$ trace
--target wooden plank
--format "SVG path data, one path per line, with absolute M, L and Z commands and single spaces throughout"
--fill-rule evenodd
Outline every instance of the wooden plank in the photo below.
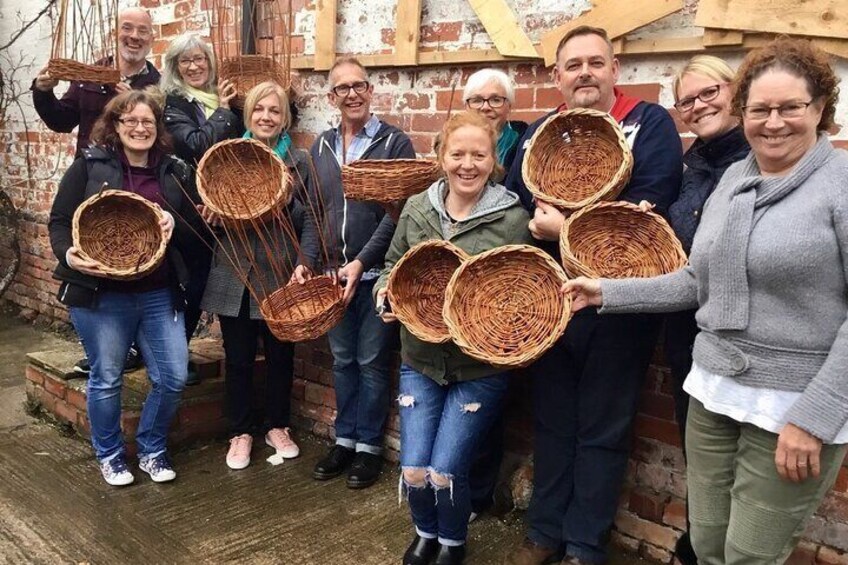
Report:
M 717 28 L 803 35 L 831 38 L 848 39 L 848 2 L 840 0 L 700 0 L 694 24 L 708 28 Z
M 327 70 L 331 68 L 336 58 L 336 26 L 337 4 L 337 0 L 316 0 L 315 33 L 315 47 L 314 66 L 315 70 Z
M 812 40 L 813 44 L 825 51 L 833 55 L 840 57 L 844 59 L 848 59 L 848 40 L 817 38 Z
M 538 55 L 531 41 L 519 23 L 506 0 L 468 0 L 499 52 L 504 56 L 519 57 L 534 57 Z M 402 3 L 407 0 L 401 0 Z
M 743 44 L 744 40 L 744 35 L 742 31 L 734 30 L 727 30 L 711 28 L 705 28 L 703 36 L 703 43 L 705 47 L 724 46 L 738 46 Z
M 611 39 L 616 39 L 632 31 L 669 15 L 683 8 L 684 0 L 652 0 L 648 2 L 609 0 L 595 0 L 593 9 L 584 13 L 571 21 L 544 34 L 541 43 L 546 65 L 553 65 L 556 61 L 556 50 L 560 40 L 568 31 L 581 25 L 588 25 L 605 29 Z
M 395 64 L 399 66 L 413 66 L 417 64 L 420 28 L 422 0 L 400 0 L 397 5 L 396 20 L 395 51 L 394 49 Z

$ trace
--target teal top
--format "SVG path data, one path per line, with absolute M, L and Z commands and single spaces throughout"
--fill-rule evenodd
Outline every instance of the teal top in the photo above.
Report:
M 292 143 L 291 138 L 287 132 L 284 132 L 278 139 L 277 145 L 271 149 L 282 159 L 285 160 Z M 244 133 L 243 138 L 253 139 L 254 137 L 249 130 Z

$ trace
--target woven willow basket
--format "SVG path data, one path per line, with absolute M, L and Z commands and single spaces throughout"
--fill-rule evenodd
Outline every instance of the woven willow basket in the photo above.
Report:
M 441 170 L 435 161 L 423 159 L 394 159 L 392 160 L 359 160 L 342 167 L 341 177 L 345 195 L 348 199 L 388 203 L 406 199 L 425 190 L 441 176 Z
M 281 159 L 266 145 L 254 139 L 239 138 L 222 141 L 212 146 L 204 155 L 197 166 L 197 189 L 205 205 L 221 217 L 233 220 L 249 220 L 259 218 L 288 201 L 292 186 L 291 175 Z
M 222 60 L 219 65 L 218 71 L 220 79 L 226 79 L 232 82 L 236 90 L 236 95 L 231 104 L 238 109 L 243 108 L 247 93 L 255 86 L 266 81 L 272 81 L 288 89 L 290 82 L 289 75 L 282 66 L 270 57 L 263 55 L 243 55 Z
M 260 305 L 260 312 L 273 335 L 282 341 L 295 342 L 317 339 L 339 323 L 344 315 L 343 289 L 330 276 L 316 276 L 302 284 L 293 282 L 275 291 L 264 299 Z
M 572 109 L 549 117 L 538 129 L 532 137 L 522 165 L 522 175 L 528 189 L 536 198 L 560 208 L 568 210 L 578 209 L 597 201 L 615 199 L 629 180 L 633 164 L 632 154 L 619 126 L 609 114 L 591 109 Z
M 501 367 L 523 367 L 533 362 L 555 343 L 565 330 L 570 315 L 571 299 L 560 292 L 561 285 L 567 280 L 562 270 L 550 256 L 535 247 L 524 245 L 509 245 L 496 248 L 472 257 L 465 261 L 453 275 L 447 286 L 443 314 L 452 339 L 468 355 L 480 361 Z
M 652 212 L 643 212 L 636 205 L 625 202 L 601 202 L 580 210 L 565 220 L 561 231 L 560 248 L 563 265 L 567 273 L 573 277 L 580 276 L 612 278 L 651 277 L 676 271 L 686 265 L 687 258 L 679 241 L 665 219 Z
M 450 340 L 450 334 L 443 317 L 443 309 L 446 287 L 452 275 L 468 256 L 464 251 L 444 240 L 428 240 L 420 243 L 409 249 L 394 266 L 388 279 L 387 294 L 393 311 L 404 326 L 415 336 L 423 341 L 433 343 L 443 343 Z
M 122 190 L 106 189 L 87 199 L 76 209 L 72 221 L 72 239 L 81 256 L 96 262 L 107 278 L 119 280 L 132 280 L 142 278 L 157 267 L 164 260 L 167 244 L 160 225 L 163 215 L 161 209 L 139 195 Z
M 61 80 L 87 82 L 102 84 L 117 84 L 121 79 L 121 75 L 119 70 L 113 67 L 98 65 L 91 65 L 78 62 L 73 60 L 54 58 L 49 61 L 47 70 L 51 78 Z

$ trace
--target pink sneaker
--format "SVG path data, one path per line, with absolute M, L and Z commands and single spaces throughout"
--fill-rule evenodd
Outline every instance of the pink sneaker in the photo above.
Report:
M 226 462 L 229 468 L 236 470 L 244 469 L 250 464 L 250 455 L 253 439 L 250 434 L 243 434 L 230 439 L 230 446 L 226 458 Z
M 273 428 L 265 435 L 265 441 L 267 445 L 275 449 L 280 456 L 286 459 L 296 458 L 299 454 L 299 448 L 296 443 L 292 440 L 289 428 Z

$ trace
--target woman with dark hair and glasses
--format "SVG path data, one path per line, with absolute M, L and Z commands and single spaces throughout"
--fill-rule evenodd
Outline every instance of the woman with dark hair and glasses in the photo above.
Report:
M 194 175 L 183 162 L 167 154 L 170 146 L 157 97 L 145 91 L 129 91 L 110 100 L 90 136 L 95 145 L 85 149 L 62 178 L 51 211 L 48 227 L 52 248 L 59 262 L 53 275 L 61 281 L 59 300 L 69 308 L 71 321 L 81 338 L 92 367 L 87 385 L 87 408 L 93 445 L 103 478 L 109 485 L 120 486 L 132 483 L 134 478 L 127 466 L 120 423 L 121 407 L 122 367 L 133 340 L 145 357 L 151 388 L 143 407 L 135 439 L 138 447 L 139 467 L 156 482 L 172 481 L 176 476 L 167 456 L 167 434 L 187 378 L 188 353 L 183 316 L 187 275 L 184 262 L 185 244 L 192 231 L 185 221 L 197 222 L 193 229 L 203 229 L 192 202 L 183 191 L 194 192 Z M 72 221 L 76 209 L 89 197 L 98 193 L 104 185 L 136 193 L 163 209 L 162 229 L 168 242 L 165 262 L 141 279 L 130 281 L 112 280 L 73 246 Z

